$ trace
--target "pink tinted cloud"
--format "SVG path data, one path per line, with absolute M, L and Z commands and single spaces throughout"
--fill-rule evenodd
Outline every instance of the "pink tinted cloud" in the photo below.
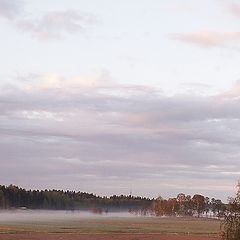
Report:
M 224 99 L 231 99 L 233 100 L 240 99 L 240 80 L 238 80 L 233 86 L 232 88 L 225 92 L 219 95 L 218 97 Z
M 199 32 L 186 33 L 182 33 L 170 34 L 170 37 L 173 39 L 188 43 L 194 44 L 203 47 L 207 47 L 209 48 L 214 47 L 225 46 L 226 44 L 238 42 L 240 39 L 240 31 L 234 32 L 225 32 L 205 31 L 197 31 Z
M 233 3 L 229 4 L 229 7 L 228 7 L 230 11 L 233 15 L 238 16 L 240 17 L 240 4 Z

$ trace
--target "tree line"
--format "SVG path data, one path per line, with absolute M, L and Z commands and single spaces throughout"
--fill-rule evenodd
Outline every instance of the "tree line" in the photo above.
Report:
M 97 211 L 109 211 L 114 209 L 119 210 L 123 210 L 145 208 L 149 208 L 153 200 L 148 198 L 142 197 L 136 197 L 129 195 L 128 196 L 122 195 L 118 196 L 114 195 L 110 197 L 101 197 L 91 193 L 71 191 L 55 190 L 28 190 L 12 185 L 6 186 L 0 185 L 0 208 L 3 209 L 19 208 L 38 209 L 70 210 L 81 209 L 94 209 Z
M 144 215 L 149 214 L 157 216 L 206 216 L 213 215 L 211 216 L 221 217 L 226 210 L 226 205 L 219 199 L 212 198 L 211 201 L 209 198 L 199 194 L 195 194 L 194 196 L 186 195 L 183 193 L 178 194 L 176 198 L 163 199 L 162 197 L 154 198 L 137 197 L 130 195 L 125 195 L 105 197 L 98 196 L 92 193 L 57 190 L 27 190 L 14 185 L 5 186 L 0 184 L 0 208 L 3 209 L 24 208 L 31 209 L 44 209 L 65 210 L 90 209 L 98 213 L 116 210 L 121 211 L 128 211 L 135 214 L 140 214 Z
M 196 216 L 198 217 L 203 216 L 210 217 L 208 216 L 215 217 L 219 217 L 223 216 L 223 215 L 226 210 L 227 205 L 223 203 L 220 199 L 210 198 L 199 194 L 195 194 L 194 196 L 186 195 L 183 193 L 179 193 L 176 198 L 170 198 L 167 200 L 160 197 L 153 201 L 152 209 L 153 213 L 157 216 Z

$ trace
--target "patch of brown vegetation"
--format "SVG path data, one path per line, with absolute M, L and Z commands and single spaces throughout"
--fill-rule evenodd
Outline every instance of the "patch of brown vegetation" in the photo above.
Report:
M 48 240 L 217 240 L 217 238 L 215 237 L 199 236 L 177 235 L 171 234 L 167 235 L 163 234 L 62 234 L 40 233 L 28 233 L 20 234 L 16 233 L 18 234 L 0 234 L 0 240 L 43 240 L 41 239 Z

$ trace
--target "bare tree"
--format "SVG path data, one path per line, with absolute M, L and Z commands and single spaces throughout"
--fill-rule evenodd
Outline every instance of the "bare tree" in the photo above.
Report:
M 235 198 L 231 198 L 229 201 L 229 203 L 225 212 L 224 213 L 224 218 L 221 224 L 222 233 L 221 231 L 222 239 L 225 240 L 239 240 L 240 238 L 240 181 L 237 186 L 237 193 Z

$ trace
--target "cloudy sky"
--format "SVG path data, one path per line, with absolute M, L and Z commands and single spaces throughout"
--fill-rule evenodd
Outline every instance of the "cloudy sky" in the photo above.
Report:
M 129 0 L 43 0 L 39 1 L 21 0 L 0 0 L 0 166 L 0 184 L 15 184 L 27 188 L 52 188 L 78 190 L 96 193 L 102 195 L 127 194 L 131 192 L 135 195 L 171 197 L 182 191 L 188 194 L 198 193 L 225 200 L 234 194 L 236 184 L 240 176 L 240 0 L 226 0 Z

